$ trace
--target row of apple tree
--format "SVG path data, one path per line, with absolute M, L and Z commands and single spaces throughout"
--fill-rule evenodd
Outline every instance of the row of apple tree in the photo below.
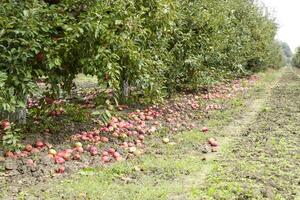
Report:
M 264 9 L 258 6 L 251 0 L 130 0 L 28 0 L 24 1 L 10 0 L 2 0 L 0 9 L 0 109 L 12 112 L 17 108 L 25 106 L 26 96 L 33 94 L 39 89 L 37 83 L 42 77 L 52 94 L 57 94 L 59 90 L 69 91 L 75 76 L 80 73 L 97 76 L 100 85 L 112 89 L 116 98 L 120 100 L 137 96 L 147 102 L 160 100 L 180 90 L 196 90 L 216 82 L 227 80 L 246 75 L 252 72 L 281 65 L 283 59 L 280 47 L 274 40 L 276 32 L 276 25 L 274 21 Z

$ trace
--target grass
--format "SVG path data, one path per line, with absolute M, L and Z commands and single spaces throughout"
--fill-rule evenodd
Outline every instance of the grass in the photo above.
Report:
M 187 131 L 175 134 L 171 134 L 165 130 L 154 134 L 146 143 L 147 148 L 145 154 L 138 158 L 123 162 L 115 163 L 109 166 L 105 166 L 97 168 L 90 168 L 82 170 L 79 173 L 68 179 L 50 186 L 49 189 L 42 193 L 36 193 L 37 187 L 22 193 L 23 196 L 34 195 L 34 194 L 41 195 L 43 199 L 59 199 L 64 197 L 66 199 L 159 199 L 168 199 L 170 194 L 179 194 L 186 191 L 185 181 L 186 177 L 194 177 L 206 167 L 211 165 L 211 161 L 202 159 L 206 156 L 202 152 L 203 145 L 209 137 L 214 136 L 214 131 L 208 134 L 204 134 L 200 131 L 195 130 L 191 131 Z M 240 113 L 241 107 L 222 111 L 213 111 L 211 114 L 214 118 L 203 123 L 216 128 L 222 126 L 230 121 L 234 117 L 233 113 Z M 160 139 L 167 136 L 175 145 L 165 144 Z
M 208 112 L 209 119 L 202 120 L 202 124 L 211 128 L 209 134 L 204 134 L 197 130 L 183 132 L 175 134 L 171 134 L 165 130 L 155 133 L 146 143 L 147 148 L 145 154 L 140 157 L 129 160 L 95 168 L 86 168 L 69 178 L 59 181 L 55 181 L 25 190 L 20 193 L 19 199 L 35 198 L 46 199 L 112 199 L 116 200 L 121 199 L 146 199 L 207 199 L 204 196 L 208 199 L 232 199 L 233 194 L 243 194 L 247 197 L 253 196 L 258 188 L 261 184 L 247 190 L 246 195 L 244 186 L 240 180 L 228 180 L 225 175 L 229 173 L 234 173 L 234 170 L 247 170 L 254 172 L 262 166 L 258 165 L 250 165 L 246 162 L 239 162 L 232 168 L 222 168 L 223 160 L 219 161 L 213 161 L 220 156 L 229 154 L 232 150 L 232 146 L 225 143 L 217 157 L 213 154 L 203 154 L 202 151 L 205 143 L 209 137 L 216 137 L 221 139 L 229 135 L 223 131 L 223 127 L 229 124 L 234 120 L 239 118 L 240 114 L 244 111 L 251 99 L 264 94 L 266 86 L 278 78 L 281 72 L 275 73 L 267 73 L 262 75 L 263 79 L 252 89 L 248 93 L 229 100 L 223 100 L 217 103 L 226 105 L 229 109 Z M 174 145 L 164 144 L 160 139 L 167 136 Z M 286 141 L 283 140 L 278 143 L 283 147 L 286 146 Z M 206 174 L 211 174 L 209 177 L 209 184 L 206 183 Z M 236 162 L 229 157 L 227 161 Z M 255 181 L 249 180 L 252 186 Z M 273 145 L 279 141 L 272 141 Z
M 94 86 L 98 84 L 98 80 L 96 76 L 86 75 L 82 74 L 78 74 L 75 79 L 75 81 L 76 85 L 77 85 L 82 88 L 88 87 L 90 86 Z
M 198 188 L 198 195 L 205 199 L 295 199 L 299 198 L 299 193 L 297 197 L 297 191 L 299 192 L 299 179 L 297 176 L 300 172 L 297 166 L 299 162 L 299 157 L 295 153 L 300 150 L 295 139 L 295 134 L 287 132 L 286 127 L 292 129 L 300 126 L 296 114 L 290 114 L 290 109 L 297 113 L 299 103 L 297 103 L 299 95 L 299 80 L 293 80 L 293 75 L 289 73 L 285 73 L 281 79 L 279 86 L 277 83 L 265 105 L 254 122 L 250 124 L 244 136 L 237 137 L 231 146 L 223 153 L 224 157 L 218 161 L 218 165 L 212 172 L 205 186 Z
M 160 141 L 153 140 L 149 151 L 147 154 L 139 158 L 129 161 L 116 163 L 109 166 L 105 166 L 98 168 L 88 168 L 81 171 L 71 179 L 65 180 L 55 186 L 49 191 L 43 193 L 43 199 L 57 199 L 62 198 L 62 194 L 68 199 L 80 198 L 89 199 L 96 197 L 100 199 L 166 199 L 170 193 L 175 193 L 184 189 L 182 185 L 179 181 L 181 176 L 191 175 L 199 171 L 204 165 L 201 152 L 197 152 L 197 146 L 204 142 L 210 136 L 194 131 L 184 132 L 181 138 L 179 134 L 171 137 L 171 141 L 176 141 L 175 145 L 164 144 Z M 159 151 L 154 150 L 159 149 Z

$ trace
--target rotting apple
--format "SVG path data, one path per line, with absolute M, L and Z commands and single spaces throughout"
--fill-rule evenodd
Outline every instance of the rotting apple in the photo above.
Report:
M 32 145 L 28 144 L 27 144 L 24 149 L 28 152 L 31 152 L 33 148 Z

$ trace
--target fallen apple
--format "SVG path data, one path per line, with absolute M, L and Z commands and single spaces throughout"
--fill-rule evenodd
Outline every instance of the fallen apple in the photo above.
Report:
M 74 151 L 72 149 L 67 149 L 63 151 L 66 153 L 70 154 Z
M 44 143 L 42 141 L 38 140 L 37 140 L 35 144 L 35 145 L 37 148 L 41 148 L 44 147 Z
M 102 154 L 102 156 L 109 156 L 109 153 L 107 151 L 103 151 Z
M 60 174 L 65 172 L 65 167 L 64 166 L 60 166 L 59 168 L 55 170 L 56 173 L 60 173 Z
M 28 159 L 26 162 L 27 165 L 32 166 L 34 163 L 35 162 L 31 159 Z
M 48 153 L 54 155 L 58 154 L 57 153 L 56 150 L 52 149 L 50 149 Z
M 130 153 L 133 153 L 137 150 L 136 147 L 130 147 L 129 150 Z
M 73 155 L 73 160 L 80 160 L 81 158 L 80 154 L 77 153 Z
M 70 160 L 71 154 L 64 152 L 64 153 L 62 157 L 63 159 L 67 161 Z
M 107 142 L 110 140 L 106 137 L 101 137 L 101 141 L 106 143 Z
M 163 144 L 164 142 L 166 144 L 170 142 L 169 138 L 163 138 L 162 142 L 163 140 Z
M 120 153 L 116 152 L 114 152 L 113 155 L 114 158 L 117 158 L 121 156 Z
M 58 164 L 63 164 L 65 161 L 65 159 L 61 157 L 57 156 L 55 158 L 55 163 Z
M 214 147 L 219 146 L 218 142 L 213 138 L 209 138 L 208 141 L 209 144 Z
M 9 129 L 11 125 L 9 121 L 7 120 L 3 120 L 2 122 L 1 120 L 1 125 L 2 129 L 5 129 L 3 130 Z
M 208 130 L 208 128 L 207 127 L 203 127 L 202 130 L 202 132 L 207 132 Z
M 81 138 L 81 140 L 86 141 L 90 139 L 86 136 L 86 135 L 82 135 Z
M 75 145 L 75 147 L 82 147 L 82 143 L 80 142 L 76 142 Z
M 80 153 L 83 153 L 84 151 L 83 147 L 76 147 L 75 150 L 76 151 Z
M 113 148 L 109 148 L 108 151 L 110 154 L 113 154 L 117 151 Z
M 33 147 L 31 146 L 33 145 L 28 144 L 25 146 L 25 150 L 29 152 L 31 152 Z
M 144 138 L 144 135 L 140 135 L 137 137 L 141 140 L 144 140 L 145 136 Z
M 108 156 L 102 156 L 101 161 L 106 163 L 107 162 L 111 161 L 110 160 Z
M 31 153 L 35 154 L 36 153 L 40 152 L 41 151 L 37 148 L 32 148 Z
M 134 147 L 134 143 L 130 142 L 128 142 L 128 147 Z
M 89 151 L 92 156 L 94 156 L 98 154 L 98 150 L 97 147 L 96 147 L 93 146 L 89 148 Z
M 216 141 L 211 141 L 210 144 L 212 147 L 215 147 L 219 146 L 218 142 Z

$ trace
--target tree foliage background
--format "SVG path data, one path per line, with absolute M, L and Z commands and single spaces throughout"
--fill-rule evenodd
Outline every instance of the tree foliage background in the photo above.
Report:
M 298 47 L 295 54 L 294 55 L 292 59 L 292 65 L 296 67 L 300 68 L 300 47 Z
M 274 39 L 276 32 L 276 25 L 271 17 L 251 0 L 229 0 L 225 1 L 213 0 L 106 0 L 99 1 L 95 0 L 28 0 L 24 1 L 14 0 L 2 0 L 0 10 L 0 90 L 0 106 L 2 110 L 14 111 L 18 107 L 24 107 L 26 102 L 25 96 L 33 94 L 38 89 L 37 82 L 41 77 L 45 78 L 49 91 L 53 94 L 57 94 L 59 90 L 70 90 L 72 81 L 78 73 L 94 75 L 98 76 L 99 84 L 113 89 L 116 97 L 122 100 L 122 92 L 127 84 L 133 91 L 130 96 L 138 96 L 149 101 L 156 101 L 179 90 L 188 89 L 196 90 L 216 82 L 246 75 L 254 71 L 280 66 L 282 62 L 282 48 Z

